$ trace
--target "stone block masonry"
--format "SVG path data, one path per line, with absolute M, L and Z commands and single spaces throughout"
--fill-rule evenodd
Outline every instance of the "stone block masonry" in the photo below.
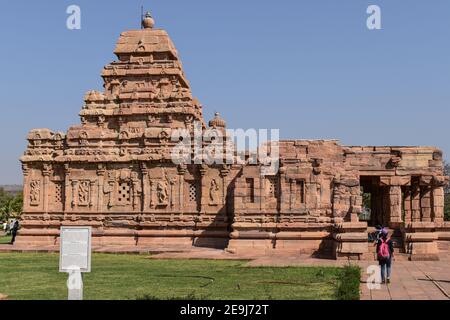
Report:
M 258 252 L 262 255 L 277 251 L 326 255 L 339 259 L 370 259 L 367 227 L 379 224 L 389 226 L 400 239 L 402 250 L 412 258 L 436 260 L 439 252 L 437 242 L 448 241 L 448 226 L 443 221 L 443 186 L 449 181 L 443 172 L 442 151 L 433 147 L 379 147 L 345 146 L 334 140 L 285 140 L 279 142 L 279 171 L 271 176 L 261 175 L 261 164 L 174 164 L 170 152 L 176 143 L 170 139 L 174 130 L 184 129 L 193 134 L 195 122 L 201 122 L 202 131 L 211 128 L 226 131 L 226 122 L 217 114 L 207 125 L 203 118 L 201 104 L 193 97 L 177 51 L 166 31 L 154 28 L 154 21 L 148 14 L 144 19 L 142 29 L 123 32 L 120 36 L 115 51 L 117 60 L 107 65 L 102 72 L 104 92 L 91 91 L 86 94 L 80 115 L 81 124 L 72 127 L 65 133 L 42 129 L 31 130 L 28 136 L 28 148 L 21 158 L 24 180 L 24 215 L 17 245 L 50 245 L 58 243 L 60 226 L 83 225 L 93 227 L 93 245 L 135 247 L 186 248 L 194 246 L 226 249 L 230 252 Z M 363 196 L 370 198 L 370 221 L 360 221 L 363 205 Z

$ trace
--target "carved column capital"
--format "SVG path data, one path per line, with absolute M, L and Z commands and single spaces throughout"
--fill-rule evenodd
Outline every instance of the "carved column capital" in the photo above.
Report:
M 22 163 L 22 168 L 23 174 L 24 176 L 28 176 L 30 172 L 30 168 L 29 164 L 25 163 Z
M 65 164 L 64 165 L 64 172 L 66 176 L 69 175 L 70 175 L 71 171 L 70 165 L 71 164 L 67 163 Z
M 44 163 L 43 165 L 42 174 L 45 178 L 47 175 L 47 177 L 51 175 L 52 171 L 52 165 L 50 164 Z
M 179 164 L 177 168 L 179 176 L 180 175 L 185 175 L 185 174 L 187 171 L 187 166 L 184 164 Z
M 199 170 L 199 172 L 201 176 L 202 177 L 206 176 L 206 175 L 208 171 L 208 166 L 206 164 L 202 164 Z
M 228 175 L 230 171 L 230 169 L 228 165 L 223 165 L 221 169 L 220 170 L 220 176 L 223 178 L 227 176 L 228 176 Z
M 97 175 L 100 176 L 104 176 L 106 173 L 106 166 L 102 163 L 97 165 Z
M 148 170 L 149 171 L 147 163 L 143 162 L 141 164 L 140 162 L 140 167 L 142 174 L 148 174 Z

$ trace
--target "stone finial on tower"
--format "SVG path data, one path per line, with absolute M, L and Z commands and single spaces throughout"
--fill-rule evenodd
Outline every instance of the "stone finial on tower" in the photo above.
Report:
M 154 26 L 155 22 L 150 13 L 151 12 L 147 12 L 143 18 L 142 23 L 142 27 L 145 29 L 152 29 Z
M 215 128 L 224 128 L 226 127 L 226 123 L 224 119 L 221 118 L 219 113 L 217 112 L 216 111 L 215 116 L 209 123 L 209 126 Z

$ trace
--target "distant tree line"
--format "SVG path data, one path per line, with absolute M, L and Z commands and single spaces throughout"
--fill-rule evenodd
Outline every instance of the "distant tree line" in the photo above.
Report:
M 13 193 L 5 191 L 3 188 L 0 188 L 0 221 L 4 221 L 8 220 L 12 218 L 19 218 L 22 213 L 23 207 L 23 197 L 22 193 Z

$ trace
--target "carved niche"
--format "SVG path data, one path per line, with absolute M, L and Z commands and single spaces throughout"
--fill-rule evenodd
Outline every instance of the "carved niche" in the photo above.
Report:
M 41 186 L 39 180 L 34 180 L 30 182 L 30 205 L 34 206 L 38 206 L 40 203 Z
M 82 146 L 87 146 L 89 143 L 88 138 L 89 140 L 89 137 L 86 131 L 84 131 L 80 133 L 79 140 L 79 145 Z
M 78 187 L 77 198 L 78 196 L 78 205 L 81 206 L 88 206 L 90 205 L 91 191 L 91 182 L 88 180 L 84 180 L 79 182 Z
M 220 188 L 218 184 L 216 179 L 212 179 L 210 184 L 209 195 L 210 204 L 211 206 L 215 206 L 219 204 L 219 192 Z
M 142 197 L 142 193 L 141 180 L 138 173 L 128 169 L 124 169 L 120 171 L 110 171 L 108 174 L 108 178 L 103 187 L 103 192 L 106 196 L 108 209 L 117 206 L 121 207 L 126 206 L 130 206 L 134 209 L 140 209 L 140 200 Z
M 158 181 L 160 182 L 157 182 L 156 190 L 157 202 L 158 205 L 168 205 L 168 199 L 169 195 L 168 194 L 168 190 L 167 183 L 163 181 Z

